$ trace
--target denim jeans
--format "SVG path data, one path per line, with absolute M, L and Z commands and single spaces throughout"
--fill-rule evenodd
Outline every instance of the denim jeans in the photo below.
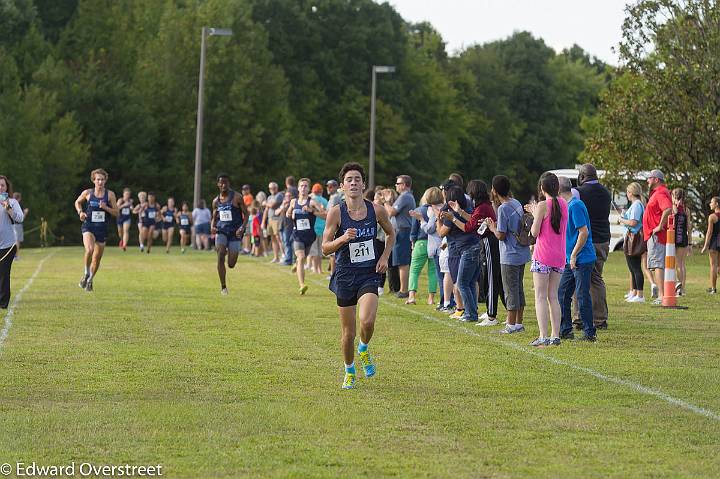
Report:
M 574 270 L 570 270 L 570 265 L 566 265 L 565 269 L 561 278 L 558 293 L 558 297 L 561 307 L 561 322 L 560 335 L 571 333 L 573 328 L 571 310 L 573 293 L 575 293 L 578 301 L 578 306 L 585 336 L 593 338 L 596 334 L 596 329 L 593 322 L 593 316 L 592 301 L 590 293 L 590 288 L 591 276 L 595 263 L 578 264 Z
M 288 265 L 292 265 L 294 261 L 293 242 L 292 238 L 293 228 L 286 225 L 285 226 L 282 231 L 282 239 L 284 244 L 285 250 L 285 260 L 283 264 Z
M 459 264 L 457 286 L 463 301 L 465 308 L 465 316 L 472 320 L 478 320 L 478 298 L 476 286 L 480 272 L 480 245 L 462 251 Z

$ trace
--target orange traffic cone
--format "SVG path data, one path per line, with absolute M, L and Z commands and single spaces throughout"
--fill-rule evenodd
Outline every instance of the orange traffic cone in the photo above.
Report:
M 680 309 L 687 309 L 687 307 L 682 307 L 677 305 L 676 287 L 676 258 L 675 235 L 675 216 L 671 214 L 668 220 L 668 229 L 666 233 L 666 251 L 665 260 L 664 283 L 664 293 L 662 303 L 663 308 Z

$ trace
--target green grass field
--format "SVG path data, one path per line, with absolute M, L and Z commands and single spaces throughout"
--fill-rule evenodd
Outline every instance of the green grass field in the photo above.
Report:
M 7 338 L 0 345 L 0 464 L 21 462 L 55 466 L 71 463 L 163 465 L 163 477 L 633 477 L 718 477 L 720 466 L 720 296 L 706 296 L 707 256 L 694 255 L 689 264 L 688 311 L 669 311 L 621 302 L 628 278 L 623 254 L 613 254 L 606 268 L 610 309 L 610 330 L 600 331 L 598 343 L 563 342 L 562 347 L 537 351 L 527 346 L 538 330 L 531 305 L 526 314 L 527 333 L 501 338 L 494 328 L 463 327 L 425 305 L 405 306 L 398 299 L 383 297 L 371 349 L 378 363 L 378 376 L 369 380 L 360 378 L 354 391 L 341 391 L 342 363 L 339 348 L 339 324 L 334 299 L 321 277 L 312 275 L 308 296 L 300 297 L 290 269 L 245 257 L 228 276 L 229 297 L 220 297 L 213 253 L 165 254 L 159 249 L 151 255 L 109 249 L 91 294 L 76 287 L 82 271 L 80 247 L 46 250 L 25 250 L 13 267 L 13 292 L 18 294 L 46 255 L 51 254 L 16 306 Z

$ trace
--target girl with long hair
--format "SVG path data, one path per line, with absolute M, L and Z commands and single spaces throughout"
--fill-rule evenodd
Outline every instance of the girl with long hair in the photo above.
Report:
M 691 251 L 692 246 L 690 240 L 692 228 L 692 218 L 686 202 L 686 193 L 684 189 L 680 188 L 676 188 L 672 191 L 673 211 L 675 219 L 675 235 L 676 257 L 676 275 L 677 279 L 676 288 L 676 293 L 679 297 L 685 295 L 686 277 L 686 267 L 685 262 Z
M 645 205 L 642 194 L 642 188 L 639 183 L 633 182 L 628 185 L 626 189 L 626 195 L 631 204 L 629 207 L 618 220 L 618 223 L 626 228 L 625 242 L 631 242 L 634 237 L 642 238 L 642 221 Z M 626 251 L 626 260 L 630 274 L 631 280 L 631 288 L 626 297 L 626 302 L 644 302 L 644 282 L 645 278 L 642 268 L 643 259 L 643 254 L 637 255 L 632 254 L 632 251 Z
M 568 219 L 568 206 L 565 200 L 559 196 L 559 180 L 555 174 L 548 172 L 542 174 L 538 184 L 538 196 L 545 199 L 539 202 L 526 205 L 525 209 L 534 216 L 531 234 L 536 240 L 531 263 L 536 304 L 536 314 L 540 333 L 538 338 L 529 344 L 536 347 L 554 346 L 560 344 L 559 334 L 561 318 L 561 313 L 558 295 L 559 284 L 566 262 L 566 231 Z M 548 321 L 551 325 L 551 331 L 548 337 Z
M 710 294 L 717 294 L 717 281 L 720 259 L 720 197 L 716 196 L 711 199 L 709 205 L 712 211 L 708 218 L 708 225 L 705 237 L 705 242 L 701 253 L 709 252 L 710 268 L 710 287 L 706 291 Z

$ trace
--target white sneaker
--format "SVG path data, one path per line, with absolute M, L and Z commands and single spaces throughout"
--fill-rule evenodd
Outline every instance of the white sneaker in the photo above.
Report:
M 498 320 L 496 319 L 490 318 L 488 317 L 478 324 L 478 326 L 493 326 L 499 324 Z
M 628 299 L 629 297 L 633 296 L 633 295 L 632 291 L 630 291 L 624 295 L 624 299 Z
M 382 288 L 378 288 L 378 296 L 382 296 L 384 293 L 384 289 Z
M 653 283 L 651 286 L 651 297 L 655 299 L 659 298 L 658 297 L 659 291 L 658 285 Z
M 228 295 L 228 289 L 226 288 L 222 288 L 221 291 L 221 295 L 225 296 Z
M 487 312 L 483 313 L 479 318 L 479 320 L 484 320 L 489 319 L 489 316 Z
M 626 297 L 625 301 L 628 302 L 633 302 L 633 301 L 636 296 L 634 295 L 626 295 Z
M 627 302 L 632 303 L 643 303 L 645 302 L 645 298 L 640 296 L 633 296 L 632 299 L 628 299 Z

